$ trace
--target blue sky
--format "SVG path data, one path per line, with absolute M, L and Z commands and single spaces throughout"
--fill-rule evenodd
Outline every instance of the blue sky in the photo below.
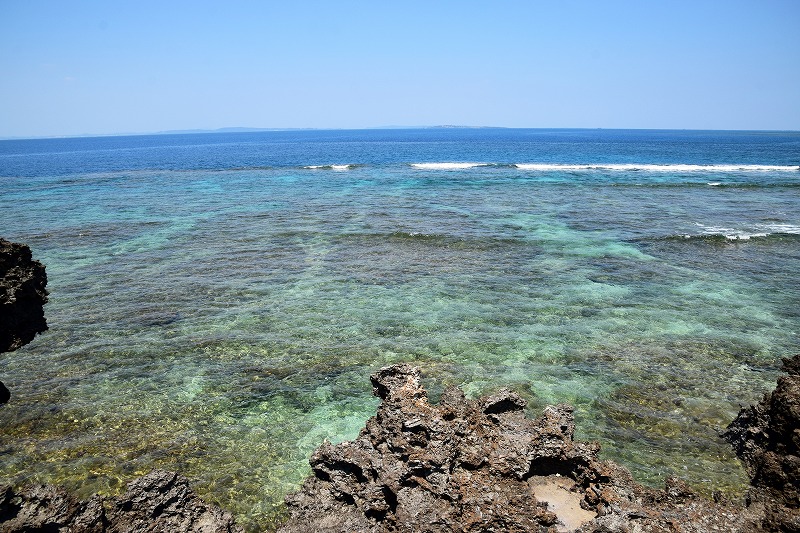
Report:
M 46 1 L 0 0 L 0 137 L 56 136 L 231 127 L 276 127 L 351 128 L 453 124 L 473 126 L 734 129 L 800 129 L 800 0 L 710 1 L 413 1 L 217 1 Z

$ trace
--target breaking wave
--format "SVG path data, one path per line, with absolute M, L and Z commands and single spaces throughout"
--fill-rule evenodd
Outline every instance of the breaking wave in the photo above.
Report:
M 800 171 L 800 166 L 770 165 L 704 165 L 682 164 L 560 164 L 538 163 L 518 163 L 513 166 L 521 170 L 542 171 L 562 171 L 567 170 L 571 171 L 590 170 L 631 171 L 660 172 L 751 172 L 788 171 Z
M 413 168 L 423 170 L 464 170 L 483 167 L 506 168 L 514 168 L 526 171 L 579 171 L 670 172 L 686 173 L 697 172 L 728 173 L 755 172 L 793 172 L 800 171 L 800 166 L 796 165 L 725 164 L 648 164 L 626 163 L 595 163 L 579 164 L 557 163 L 503 163 L 481 162 L 422 162 L 408 164 Z
M 789 224 L 769 224 L 759 225 L 748 228 L 733 228 L 727 227 L 705 226 L 698 224 L 701 229 L 699 233 L 680 234 L 668 236 L 658 240 L 700 241 L 722 243 L 738 242 L 756 240 L 779 239 L 800 239 L 800 226 Z

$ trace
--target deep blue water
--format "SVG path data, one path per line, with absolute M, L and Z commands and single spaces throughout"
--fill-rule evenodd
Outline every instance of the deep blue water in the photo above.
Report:
M 47 266 L 51 296 L 46 309 L 50 330 L 19 351 L 1 356 L 0 378 L 13 390 L 14 401 L 0 410 L 0 479 L 62 482 L 80 494 L 118 491 L 126 481 L 157 466 L 178 469 L 196 481 L 198 492 L 234 511 L 250 529 L 269 528 L 280 515 L 282 498 L 308 474 L 307 457 L 322 440 L 352 439 L 376 407 L 367 376 L 382 365 L 408 360 L 420 366 L 433 396 L 453 382 L 474 396 L 508 385 L 528 399 L 532 416 L 547 403 L 568 402 L 576 406 L 580 437 L 600 440 L 606 456 L 625 464 L 642 482 L 661 483 L 666 474 L 677 473 L 702 490 L 740 490 L 745 476 L 718 433 L 739 410 L 773 386 L 781 358 L 798 352 L 800 304 L 800 132 L 762 132 L 458 129 L 296 131 L 0 141 L 0 237 L 27 243 Z

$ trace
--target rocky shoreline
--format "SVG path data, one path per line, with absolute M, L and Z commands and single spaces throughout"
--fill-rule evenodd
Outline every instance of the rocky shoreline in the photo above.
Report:
M 524 400 L 509 390 L 471 402 L 456 388 L 446 390 L 438 406 L 429 403 L 417 369 L 406 364 L 387 367 L 372 376 L 375 393 L 383 400 L 375 417 L 371 418 L 356 440 L 333 446 L 324 443 L 311 458 L 312 473 L 298 493 L 287 498 L 292 518 L 278 531 L 285 533 L 351 531 L 355 532 L 550 531 L 604 532 L 609 531 L 800 531 L 800 452 L 800 355 L 783 363 L 788 376 L 780 378 L 777 389 L 757 405 L 743 410 L 726 432 L 753 479 L 745 504 L 705 499 L 677 478 L 668 479 L 663 490 L 649 489 L 635 482 L 625 468 L 598 458 L 599 444 L 575 441 L 572 408 L 566 405 L 549 406 L 535 421 L 524 417 Z
M 61 488 L 48 485 L 33 485 L 17 490 L 9 486 L 0 487 L 0 533 L 40 531 L 47 532 L 104 533 L 124 533 L 142 531 L 153 533 L 241 533 L 242 529 L 237 526 L 230 514 L 201 500 L 189 487 L 189 480 L 173 472 L 157 470 L 129 483 L 125 494 L 115 498 L 106 498 L 95 495 L 87 501 L 79 501 Z
M 508 389 L 478 400 L 468 400 L 458 388 L 446 389 L 438 404 L 430 404 L 418 369 L 405 363 L 386 367 L 371 376 L 374 393 L 382 402 L 355 440 L 335 445 L 323 443 L 310 458 L 312 473 L 298 492 L 286 498 L 290 519 L 278 529 L 282 533 L 323 532 L 437 532 L 463 531 L 554 532 L 779 531 L 800 532 L 800 355 L 784 360 L 784 375 L 760 403 L 742 410 L 723 435 L 733 446 L 752 479 L 744 503 L 701 497 L 679 479 L 668 478 L 662 491 L 637 484 L 625 468 L 600 458 L 598 443 L 575 441 L 573 410 L 569 405 L 548 406 L 537 420 L 524 417 L 525 400 Z M 0 533 L 36 531 L 101 533 L 126 531 L 230 533 L 242 531 L 230 514 L 201 500 L 191 490 L 187 479 L 174 472 L 156 471 L 130 482 L 126 493 L 118 497 L 95 496 L 82 502 L 60 488 L 46 485 L 0 486 Z M 47 327 L 42 308 L 47 299 L 45 267 L 32 259 L 29 248 L 0 239 L 0 350 L 9 351 L 22 346 Z M 0 401 L 9 397 L 0 383 Z
M 733 445 L 752 478 L 745 502 L 706 499 L 677 478 L 667 479 L 663 491 L 638 485 L 624 467 L 598 459 L 598 443 L 575 441 L 572 408 L 567 405 L 548 406 L 537 420 L 524 417 L 524 400 L 508 389 L 477 400 L 467 400 L 456 387 L 446 390 L 437 406 L 429 403 L 417 368 L 404 364 L 383 368 L 371 378 L 382 405 L 354 441 L 335 445 L 324 443 L 311 456 L 312 474 L 297 493 L 286 497 L 291 518 L 277 530 L 281 533 L 326 532 L 564 532 L 662 532 L 685 531 L 708 532 L 800 531 L 800 355 L 783 361 L 787 375 L 779 379 L 777 388 L 758 404 L 744 409 L 723 434 Z M 38 484 L 17 489 L 0 485 L 0 532 L 46 531 L 99 533 L 128 531 L 229 533 L 242 531 L 230 514 L 202 501 L 191 490 L 187 479 L 173 472 L 157 471 L 129 483 L 127 493 L 115 498 L 95 496 L 87 501 L 79 501 L 60 488 Z

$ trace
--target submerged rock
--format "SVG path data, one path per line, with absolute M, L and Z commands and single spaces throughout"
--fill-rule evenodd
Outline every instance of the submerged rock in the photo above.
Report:
M 748 492 L 748 499 L 752 507 L 763 506 L 765 515 L 764 526 L 767 530 L 800 532 L 800 354 L 793 358 L 783 360 L 783 369 L 789 375 L 779 378 L 775 391 L 765 395 L 761 402 L 756 405 L 742 409 L 737 417 L 728 427 L 723 435 L 733 446 L 737 454 L 743 462 L 751 478 L 751 487 Z
M 19 533 L 33 531 L 97 533 L 120 533 L 138 531 L 146 531 L 150 533 L 233 533 L 242 531 L 235 523 L 230 514 L 199 499 L 189 487 L 187 479 L 173 472 L 155 471 L 130 483 L 125 494 L 115 498 L 103 498 L 97 495 L 86 501 L 79 501 L 62 489 L 51 486 L 39 485 L 29 486 L 17 491 L 8 486 L 0 488 L 0 533 Z
M 582 531 L 674 531 L 677 527 L 687 531 L 758 531 L 760 517 L 750 509 L 699 497 L 678 479 L 668 479 L 664 490 L 652 490 L 635 483 L 627 469 L 598 459 L 599 444 L 574 440 L 574 413 L 568 405 L 550 406 L 535 420 L 524 417 L 525 400 L 507 390 L 475 401 L 467 400 L 458 388 L 446 389 L 438 405 L 430 404 L 420 382 L 419 370 L 405 363 L 382 369 L 371 377 L 375 393 L 383 401 L 354 442 L 321 445 L 309 460 L 313 471 L 299 492 L 287 497 L 291 518 L 279 531 L 283 533 L 325 532 Z
M 33 260 L 30 248 L 26 245 L 14 243 L 0 238 L 0 352 L 13 351 L 33 340 L 36 334 L 47 330 L 47 324 L 44 315 L 43 306 L 47 301 L 47 278 L 44 265 L 38 261 Z

